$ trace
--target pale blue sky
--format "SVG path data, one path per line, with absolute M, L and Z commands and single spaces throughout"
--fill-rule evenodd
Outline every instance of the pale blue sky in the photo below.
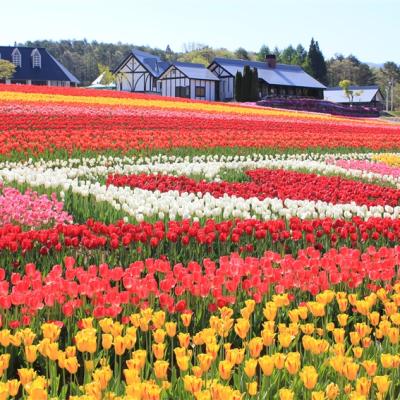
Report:
M 223 47 L 233 50 L 241 46 L 256 52 L 263 43 L 281 48 L 291 44 L 296 45 L 300 43 L 308 47 L 312 35 L 317 39 L 326 58 L 338 53 L 346 54 L 353 53 L 363 61 L 379 63 L 390 59 L 400 64 L 400 0 L 174 0 L 7 0 L 1 6 L 0 45 L 11 45 L 15 42 L 40 39 L 83 39 L 111 42 L 121 42 L 165 48 L 168 43 L 174 51 L 182 51 L 184 43 L 194 42 L 208 44 L 215 47 Z

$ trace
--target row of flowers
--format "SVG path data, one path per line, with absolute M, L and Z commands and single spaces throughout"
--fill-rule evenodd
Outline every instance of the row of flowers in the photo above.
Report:
M 381 205 L 373 206 L 357 205 L 354 201 L 342 204 L 333 204 L 318 200 L 301 200 L 272 198 L 268 197 L 262 200 L 255 197 L 247 199 L 235 196 L 214 197 L 211 193 L 180 193 L 176 191 L 161 192 L 127 187 L 108 186 L 92 180 L 84 180 L 84 175 L 79 178 L 79 174 L 85 173 L 85 169 L 57 168 L 59 169 L 45 168 L 15 167 L 0 170 L 0 178 L 5 181 L 37 188 L 43 187 L 53 191 L 59 191 L 62 198 L 67 194 L 70 198 L 70 202 L 76 205 L 81 204 L 84 210 L 87 197 L 100 204 L 106 204 L 117 213 L 131 218 L 135 221 L 142 221 L 146 219 L 169 219 L 173 220 L 191 218 L 197 220 L 207 218 L 218 218 L 222 219 L 235 218 L 253 218 L 272 219 L 296 217 L 304 218 L 349 218 L 357 216 L 367 219 L 371 217 L 383 217 L 398 218 L 400 214 L 400 206 Z M 391 188 L 388 192 L 395 191 Z
M 400 237 L 400 220 L 384 219 L 372 219 L 365 221 L 357 217 L 350 221 L 326 219 L 304 221 L 295 218 L 290 220 L 263 221 L 253 220 L 231 220 L 218 223 L 213 220 L 208 220 L 203 224 L 187 220 L 165 224 L 160 221 L 153 224 L 146 222 L 134 225 L 125 223 L 121 221 L 115 224 L 106 224 L 90 220 L 85 224 L 61 225 L 48 229 L 22 231 L 20 226 L 7 225 L 0 229 L 0 248 L 1 254 L 0 265 L 8 271 L 18 270 L 19 264 L 27 262 L 40 262 L 44 270 L 61 261 L 65 255 L 73 255 L 86 264 L 105 262 L 127 265 L 132 262 L 150 257 L 162 257 L 173 262 L 184 262 L 188 259 L 202 260 L 205 256 L 215 260 L 232 252 L 238 252 L 243 255 L 262 256 L 265 251 L 275 251 L 283 255 L 288 254 L 297 255 L 300 250 L 310 246 L 325 253 L 334 248 L 345 246 L 364 251 L 370 246 L 396 246 Z
M 374 395 L 379 399 L 396 399 L 400 390 L 398 375 L 400 360 L 398 350 L 400 335 L 400 284 L 396 283 L 363 295 L 361 291 L 327 289 L 315 295 L 308 295 L 300 290 L 286 292 L 275 287 L 275 292 L 265 288 L 262 296 L 256 297 L 244 283 L 252 279 L 252 263 L 233 255 L 230 260 L 221 261 L 220 269 L 205 259 L 206 274 L 202 275 L 198 264 L 178 265 L 172 268 L 163 261 L 150 260 L 146 263 L 132 265 L 126 270 L 103 265 L 86 270 L 75 265 L 72 258 L 65 259 L 65 270 L 57 266 L 45 277 L 32 264 L 26 265 L 26 273 L 11 280 L 15 298 L 10 310 L 19 320 L 2 319 L 3 328 L 0 332 L 0 345 L 5 351 L 0 357 L 3 379 L 0 388 L 3 399 L 9 396 L 34 400 L 51 398 L 90 399 L 133 399 L 154 400 L 172 398 L 208 400 L 259 398 L 268 393 L 269 398 L 288 400 L 295 398 L 318 400 L 346 398 L 353 399 L 367 399 Z M 162 303 L 162 294 L 157 293 L 155 284 L 149 286 L 159 299 L 160 306 L 153 296 L 129 297 L 139 289 L 136 280 L 141 278 L 144 270 L 153 282 L 156 276 L 165 277 L 160 282 L 160 291 L 169 291 L 166 279 L 177 280 L 175 291 L 182 285 L 189 286 L 191 304 L 180 299 L 173 309 Z M 240 298 L 222 302 L 218 297 L 219 280 L 233 281 L 237 277 L 242 280 Z M 364 265 L 384 263 L 394 255 L 399 263 L 399 251 L 371 250 L 362 257 Z M 346 259 L 354 260 L 354 251 L 344 249 L 331 255 L 330 268 L 337 263 L 351 273 Z M 299 259 L 311 265 L 328 260 L 309 248 Z M 217 286 L 212 294 L 195 293 L 200 280 L 205 283 L 210 279 Z M 261 264 L 266 277 L 273 261 L 279 267 L 279 255 L 269 254 Z M 23 304 L 23 299 L 38 298 L 43 297 L 33 316 L 28 309 L 33 302 Z M 107 313 L 96 312 L 108 303 Z M 30 297 L 17 294 L 31 291 Z M 227 287 L 228 292 L 235 293 L 235 288 Z M 124 290 L 117 294 L 122 282 Z M 184 296 L 184 290 L 174 296 Z
M 309 173 L 303 173 L 281 170 L 258 169 L 245 171 L 247 176 L 252 182 L 218 182 L 211 183 L 204 181 L 197 181 L 186 176 L 150 175 L 146 174 L 132 175 L 121 175 L 115 174 L 108 177 L 106 184 L 121 187 L 128 186 L 132 188 L 138 188 L 153 191 L 157 190 L 161 192 L 177 191 L 181 193 L 208 193 L 216 198 L 227 196 L 235 196 L 246 199 L 255 198 L 262 200 L 269 198 L 304 200 L 322 201 L 336 204 L 353 202 L 360 205 L 374 206 L 378 205 L 395 207 L 399 205 L 400 190 L 350 180 L 339 177 L 327 177 Z
M 8 156 L 18 153 L 28 153 L 36 155 L 65 152 L 70 153 L 96 151 L 105 151 L 126 152 L 132 150 L 186 148 L 244 147 L 280 149 L 299 148 L 332 148 L 345 147 L 380 149 L 395 149 L 399 139 L 400 130 L 394 125 L 382 123 L 350 120 L 310 114 L 305 114 L 300 117 L 295 113 L 229 105 L 174 101 L 157 98 L 129 97 L 110 97 L 81 95 L 80 91 L 64 93 L 60 88 L 49 94 L 47 89 L 42 92 L 9 91 L 6 85 L 0 93 L 0 102 L 3 106 L 0 121 L 0 144 L 1 154 Z M 111 113 L 121 107 L 143 109 L 143 114 L 135 117 Z M 23 103 L 39 105 L 38 114 L 20 111 Z M 86 107 L 101 107 L 104 114 L 91 115 L 87 112 L 79 112 Z M 61 107 L 65 104 L 65 113 L 53 114 L 45 109 L 56 104 Z M 69 113 L 69 104 L 79 106 Z M 161 116 L 155 115 L 156 110 L 161 110 Z M 242 122 L 238 119 L 243 115 L 247 117 Z M 17 111 L 13 111 L 12 105 L 16 105 Z M 171 108 L 171 116 L 165 115 Z M 209 118 L 216 114 L 218 118 Z M 186 110 L 191 115 L 184 115 Z

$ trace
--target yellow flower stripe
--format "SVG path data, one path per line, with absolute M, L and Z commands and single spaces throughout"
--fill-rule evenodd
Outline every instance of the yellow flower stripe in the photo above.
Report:
M 268 109 L 243 106 L 227 105 L 220 103 L 206 103 L 184 102 L 166 101 L 162 99 L 158 100 L 153 99 L 123 98 L 104 97 L 98 96 L 76 96 L 52 94 L 32 93 L 14 92 L 0 91 L 0 101 L 15 102 L 21 101 L 28 102 L 49 102 L 91 104 L 100 105 L 117 106 L 148 107 L 164 109 L 169 109 L 193 111 L 200 111 L 216 113 L 239 114 L 257 116 L 268 116 L 300 118 L 315 120 L 344 121 L 350 122 L 348 119 L 326 115 L 293 111 L 285 111 L 274 109 Z M 362 119 L 356 121 L 370 124 L 385 123 L 381 121 Z
M 385 153 L 381 154 L 375 155 L 371 158 L 375 161 L 381 162 L 391 166 L 400 167 L 400 155 L 395 154 L 391 153 Z

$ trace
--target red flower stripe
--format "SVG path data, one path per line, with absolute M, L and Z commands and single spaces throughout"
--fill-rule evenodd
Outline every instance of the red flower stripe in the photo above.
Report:
M 370 246 L 365 253 L 344 247 L 339 250 L 333 249 L 323 255 L 313 248 L 308 248 L 300 252 L 297 258 L 290 256 L 283 256 L 270 251 L 260 258 L 248 257 L 244 259 L 237 254 L 221 257 L 217 263 L 205 258 L 201 264 L 195 261 L 174 265 L 164 259 L 150 259 L 135 262 L 124 268 L 120 267 L 110 268 L 107 264 L 91 265 L 88 269 L 77 265 L 73 257 L 65 257 L 64 266 L 56 265 L 46 274 L 37 269 L 31 262 L 25 266 L 25 273 L 12 273 L 10 281 L 5 280 L 5 271 L 0 268 L 0 309 L 7 309 L 20 306 L 21 310 L 28 318 L 44 307 L 51 307 L 57 304 L 61 305 L 64 315 L 70 316 L 81 309 L 84 303 L 87 310 L 91 307 L 93 315 L 98 318 L 107 317 L 115 317 L 121 313 L 125 304 L 145 305 L 150 298 L 157 299 L 161 307 L 171 312 L 181 312 L 190 307 L 186 299 L 202 298 L 210 309 L 236 303 L 239 296 L 252 297 L 259 303 L 271 289 L 278 293 L 291 289 L 298 289 L 315 294 L 326 289 L 334 289 L 336 285 L 345 284 L 351 288 L 367 285 L 371 288 L 377 288 L 376 282 L 387 286 L 395 283 L 398 278 L 398 265 L 400 261 L 400 247 L 376 249 Z
M 283 170 L 275 170 L 260 169 L 246 172 L 252 182 L 233 183 L 229 182 L 216 182 L 196 181 L 184 176 L 177 177 L 164 175 L 150 175 L 146 174 L 132 175 L 110 175 L 107 180 L 107 185 L 126 186 L 154 191 L 158 190 L 162 192 L 173 190 L 192 193 L 208 193 L 218 198 L 226 195 L 247 198 L 255 197 L 261 200 L 270 197 L 277 197 L 283 200 L 287 199 L 300 200 L 319 200 L 336 204 L 354 202 L 359 205 L 373 206 L 378 205 L 384 206 L 388 205 L 393 207 L 399 205 L 400 190 L 350 180 L 339 177 L 329 177 Z

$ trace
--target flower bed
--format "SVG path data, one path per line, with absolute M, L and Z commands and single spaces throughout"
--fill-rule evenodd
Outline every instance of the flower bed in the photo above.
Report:
M 0 399 L 48 400 L 155 400 L 186 399 L 190 400 L 393 399 L 399 398 L 400 256 L 400 178 L 397 167 L 400 127 L 376 120 L 342 118 L 316 114 L 103 91 L 11 85 L 0 85 L 0 178 L 4 185 L 0 200 Z M 375 152 L 385 148 L 392 153 Z

